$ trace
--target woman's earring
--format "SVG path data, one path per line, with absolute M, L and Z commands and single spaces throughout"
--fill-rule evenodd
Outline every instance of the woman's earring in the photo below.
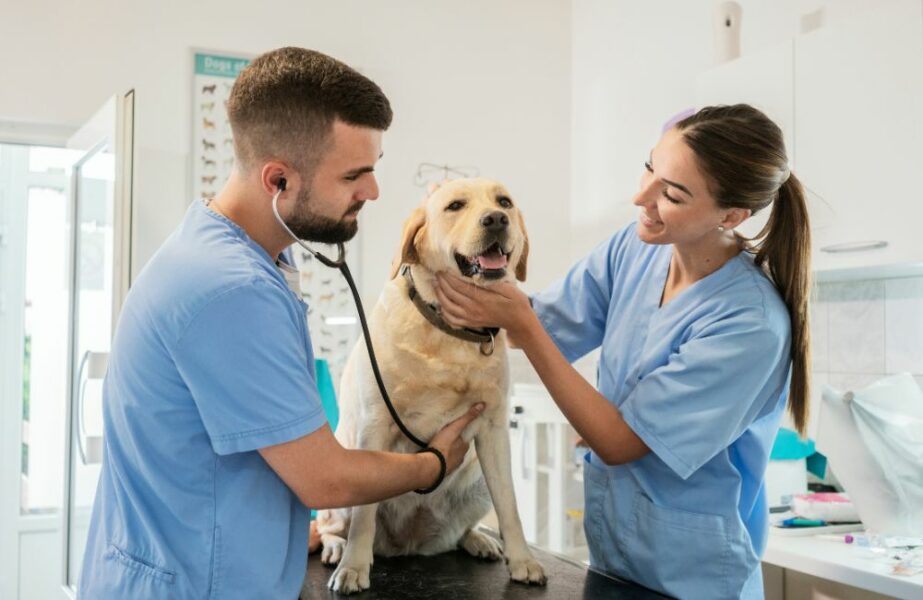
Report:
M 724 232 L 726 227 L 719 225 L 717 229 L 722 232 Z

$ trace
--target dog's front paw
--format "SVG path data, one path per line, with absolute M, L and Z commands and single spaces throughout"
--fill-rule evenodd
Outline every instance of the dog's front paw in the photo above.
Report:
M 509 559 L 508 566 L 510 571 L 511 579 L 518 582 L 539 585 L 545 585 L 547 580 L 542 565 L 530 556 L 520 559 Z
M 474 530 L 468 530 L 460 542 L 460 546 L 471 555 L 478 558 L 482 558 L 490 560 L 498 560 L 502 555 L 502 548 L 500 542 L 494 538 Z
M 335 565 L 339 563 L 345 549 L 346 544 L 346 540 L 339 536 L 328 534 L 324 534 L 322 538 L 323 549 L 321 557 L 322 563 L 328 565 Z
M 342 561 L 331 577 L 328 583 L 328 588 L 336 592 L 344 594 L 351 594 L 365 590 L 370 587 L 370 573 L 371 563 L 357 564 L 352 563 L 346 564 L 347 561 Z

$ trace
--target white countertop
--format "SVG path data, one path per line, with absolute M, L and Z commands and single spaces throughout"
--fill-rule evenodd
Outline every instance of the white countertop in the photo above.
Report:
M 820 538 L 813 535 L 791 536 L 778 533 L 771 528 L 769 539 L 763 558 L 763 562 L 862 589 L 906 599 L 923 599 L 923 574 L 907 577 L 890 574 L 891 564 L 871 553 L 870 549 L 836 540 Z

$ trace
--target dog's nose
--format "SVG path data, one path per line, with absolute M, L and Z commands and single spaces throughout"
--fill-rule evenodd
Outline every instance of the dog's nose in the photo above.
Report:
M 491 231 L 500 231 L 506 229 L 509 224 L 509 219 L 507 215 L 500 211 L 495 211 L 481 217 L 480 222 L 485 228 Z

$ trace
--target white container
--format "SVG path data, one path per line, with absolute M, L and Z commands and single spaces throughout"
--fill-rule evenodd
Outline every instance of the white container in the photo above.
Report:
M 768 504 L 772 506 L 790 505 L 792 496 L 796 494 L 803 494 L 807 492 L 807 477 L 806 458 L 787 460 L 771 460 L 768 465 L 765 478 Z

